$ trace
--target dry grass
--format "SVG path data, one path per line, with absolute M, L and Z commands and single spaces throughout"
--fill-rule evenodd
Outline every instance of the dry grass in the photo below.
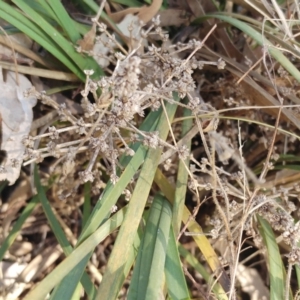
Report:
M 115 40 L 112 29 L 95 18 L 93 27 L 106 36 L 108 51 L 104 56 L 110 62 L 105 68 L 105 76 L 95 77 L 92 70 L 85 70 L 85 84 L 73 88 L 74 102 L 59 102 L 49 94 L 32 89 L 27 92 L 40 100 L 35 110 L 36 117 L 44 115 L 47 109 L 52 118 L 25 138 L 24 172 L 14 190 L 4 188 L 0 218 L 3 244 L 0 250 L 3 260 L 26 266 L 17 280 L 3 288 L 3 295 L 21 285 L 21 298 L 44 297 L 56 286 L 53 298 L 60 299 L 63 289 L 71 295 L 80 279 L 86 293 L 79 287 L 72 299 L 83 297 L 98 299 L 143 299 L 149 297 L 179 297 L 188 291 L 193 299 L 291 299 L 299 288 L 299 181 L 299 88 L 300 76 L 298 27 L 299 7 L 296 2 L 285 2 L 280 6 L 274 1 L 257 6 L 248 0 L 230 8 L 230 1 L 224 11 L 204 16 L 202 10 L 213 12 L 211 1 L 203 1 L 192 14 L 187 7 L 179 6 L 176 10 L 186 10 L 195 27 L 186 25 L 168 33 L 163 26 L 166 20 L 157 17 L 142 28 L 140 39 Z M 188 288 L 181 279 L 182 291 L 175 290 L 167 265 L 172 250 L 179 251 Z M 175 238 L 171 249 L 165 245 L 145 256 L 160 229 L 168 241 Z M 33 162 L 39 163 L 39 173 L 35 172 L 35 184 L 39 195 L 32 198 L 31 179 Z M 87 34 L 80 44 L 80 51 L 94 54 L 86 45 L 91 36 Z M 153 217 L 153 204 L 161 210 L 161 217 Z M 144 268 L 148 270 L 146 282 L 142 280 L 144 273 L 137 273 Z M 51 80 L 47 83 L 54 89 L 56 82 Z M 164 194 L 165 200 L 159 199 L 158 192 Z M 150 231 L 151 224 L 159 229 Z M 177 267 L 182 268 L 178 259 Z

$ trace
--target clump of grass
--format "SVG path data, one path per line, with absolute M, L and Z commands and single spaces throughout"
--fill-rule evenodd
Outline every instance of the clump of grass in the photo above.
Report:
M 98 32 L 107 34 L 111 47 L 108 57 L 111 64 L 105 76 L 95 77 L 92 69 L 84 70 L 85 84 L 81 92 L 82 115 L 74 115 L 63 105 L 59 105 L 50 97 L 33 89 L 27 92 L 36 96 L 43 105 L 54 107 L 60 118 L 46 133 L 24 138 L 27 148 L 24 158 L 27 164 L 34 162 L 42 163 L 49 156 L 58 158 L 50 171 L 57 176 L 53 184 L 59 197 L 66 203 L 76 195 L 84 184 L 89 193 L 98 198 L 91 214 L 84 212 L 84 225 L 78 238 L 71 247 L 51 209 L 36 171 L 35 178 L 40 200 L 52 228 L 67 258 L 34 289 L 28 293 L 27 298 L 43 297 L 54 288 L 53 297 L 72 296 L 80 281 L 90 299 L 116 299 L 128 275 L 131 280 L 130 287 L 123 292 L 131 299 L 141 297 L 156 299 L 162 294 L 182 300 L 192 295 L 222 299 L 238 299 L 238 269 L 246 243 L 268 253 L 271 299 L 289 299 L 292 266 L 299 264 L 299 228 L 297 211 L 299 187 L 291 177 L 287 185 L 277 170 L 289 168 L 299 169 L 292 163 L 298 160 L 295 138 L 299 140 L 297 131 L 300 127 L 294 112 L 298 98 L 291 92 L 298 87 L 299 78 L 297 41 L 281 16 L 281 8 L 273 2 L 274 8 L 282 23 L 272 17 L 268 19 L 272 24 L 261 24 L 253 19 L 239 20 L 237 15 L 218 13 L 206 16 L 196 22 L 212 17 L 232 24 L 254 39 L 262 54 L 255 63 L 255 52 L 249 50 L 252 58 L 229 57 L 221 53 L 230 53 L 232 42 L 221 45 L 216 39 L 216 28 L 212 27 L 207 35 L 200 40 L 191 39 L 184 43 L 173 43 L 156 18 L 140 32 L 142 38 L 123 47 L 103 24 L 94 19 Z M 85 269 L 96 246 L 120 225 L 119 230 L 105 267 L 99 289 L 94 285 Z M 189 290 L 185 281 L 177 248 L 193 267 L 192 271 L 184 270 L 191 283 Z M 189 234 L 195 241 L 195 258 L 182 247 Z M 285 33 L 291 38 L 285 43 L 279 43 L 288 51 L 292 64 L 278 47 L 279 40 Z M 279 239 L 284 242 L 287 250 L 287 260 L 280 257 Z M 206 41 L 214 44 L 220 52 L 215 52 L 205 46 Z M 196 281 L 196 269 L 203 277 L 202 286 Z M 264 17 L 270 14 L 270 7 L 265 3 Z M 90 195 L 85 197 L 86 209 L 91 203 Z M 240 33 L 232 32 L 232 38 L 241 37 Z M 209 264 L 209 271 L 197 263 Z M 207 215 L 203 213 L 207 207 L 211 209 Z M 40 141 L 40 148 L 33 141 Z M 256 31 L 257 25 L 264 31 Z M 150 213 L 144 208 L 151 206 Z M 226 247 L 219 244 L 225 240 Z M 215 254 L 219 250 L 221 259 Z M 287 274 L 284 266 L 287 261 Z

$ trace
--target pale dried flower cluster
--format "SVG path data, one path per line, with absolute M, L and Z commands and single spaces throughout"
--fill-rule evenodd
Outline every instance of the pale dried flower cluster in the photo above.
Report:
M 111 75 L 96 79 L 91 79 L 94 70 L 85 70 L 86 78 L 85 88 L 81 91 L 82 99 L 81 104 L 84 114 L 80 117 L 72 115 L 65 105 L 59 105 L 43 93 L 39 93 L 34 90 L 28 91 L 28 94 L 34 94 L 43 104 L 53 106 L 57 111 L 62 121 L 66 121 L 71 125 L 58 128 L 54 126 L 49 127 L 48 133 L 41 136 L 23 138 L 26 146 L 25 160 L 40 162 L 47 156 L 56 156 L 63 165 L 63 176 L 68 176 L 77 171 L 76 156 L 82 152 L 89 153 L 89 161 L 85 169 L 79 172 L 80 183 L 96 180 L 95 173 L 97 169 L 96 164 L 101 157 L 106 161 L 111 181 L 115 184 L 119 179 L 117 169 L 121 154 L 132 156 L 136 154 L 129 144 L 138 141 L 151 148 L 164 147 L 175 147 L 161 140 L 157 132 L 144 132 L 137 129 L 145 115 L 147 109 L 158 110 L 161 106 L 163 100 L 174 104 L 173 93 L 177 93 L 181 99 L 188 97 L 189 101 L 187 105 L 179 104 L 191 109 L 196 115 L 199 111 L 200 99 L 192 95 L 196 87 L 192 74 L 195 69 L 201 69 L 207 62 L 199 61 L 192 56 L 184 59 L 179 56 L 182 49 L 195 52 L 203 46 L 200 42 L 193 40 L 188 43 L 169 46 L 168 37 L 158 26 L 159 22 L 156 20 L 148 30 L 142 32 L 144 39 L 129 53 L 125 53 L 122 47 L 118 53 L 114 48 L 110 50 L 114 55 L 114 69 Z M 161 47 L 151 44 L 142 51 L 142 45 L 147 44 L 147 39 L 151 34 L 160 35 L 162 42 Z M 184 145 L 177 148 L 178 154 L 181 159 L 185 159 L 189 154 L 189 150 Z M 48 141 L 44 148 L 35 148 L 34 141 L 42 138 L 48 137 Z M 207 64 L 214 65 L 218 68 L 225 68 L 224 62 L 220 60 L 213 63 L 208 61 Z M 65 141 L 65 132 L 72 133 L 72 141 Z M 106 26 L 100 25 L 100 32 L 107 32 Z M 115 42 L 116 48 L 119 43 Z

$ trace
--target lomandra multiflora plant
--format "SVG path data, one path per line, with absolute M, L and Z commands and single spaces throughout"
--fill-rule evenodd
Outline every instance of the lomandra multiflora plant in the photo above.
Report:
M 299 230 L 290 214 L 296 209 L 289 197 L 300 191 L 298 187 L 284 188 L 268 193 L 264 186 L 264 182 L 267 172 L 273 168 L 272 162 L 277 160 L 274 145 L 276 133 L 269 135 L 268 145 L 269 151 L 259 179 L 245 163 L 242 148 L 246 130 L 240 125 L 226 132 L 219 129 L 220 116 L 211 101 L 204 101 L 200 95 L 199 88 L 193 77 L 194 72 L 208 65 L 221 69 L 225 69 L 225 63 L 220 59 L 214 62 L 196 60 L 197 53 L 202 50 L 205 40 L 201 41 L 192 40 L 185 44 L 171 44 L 168 35 L 159 26 L 159 19 L 155 19 L 149 28 L 140 32 L 140 39 L 130 44 L 128 51 L 110 34 L 104 24 L 97 23 L 99 32 L 106 34 L 109 40 L 110 52 L 105 58 L 110 60 L 109 76 L 91 80 L 94 70 L 85 70 L 86 80 L 82 95 L 81 105 L 83 112 L 80 116 L 72 114 L 66 106 L 58 104 L 45 94 L 32 90 L 27 94 L 34 94 L 44 104 L 55 108 L 61 120 L 56 126 L 51 126 L 45 134 L 25 138 L 24 142 L 27 147 L 25 155 L 27 162 L 41 162 L 45 157 L 54 156 L 57 160 L 52 172 L 62 177 L 59 181 L 63 184 L 59 190 L 62 199 L 74 194 L 80 185 L 87 182 L 92 182 L 93 192 L 99 195 L 109 179 L 115 185 L 123 169 L 120 160 L 121 156 L 134 156 L 135 152 L 131 145 L 139 141 L 149 148 L 161 148 L 163 153 L 161 161 L 167 173 L 170 169 L 175 173 L 179 162 L 189 158 L 192 163 L 185 166 L 189 175 L 189 188 L 195 199 L 195 215 L 203 201 L 213 201 L 217 210 L 208 221 L 213 227 L 209 234 L 214 239 L 226 238 L 229 251 L 222 253 L 225 265 L 230 267 L 231 288 L 230 295 L 235 295 L 235 282 L 244 233 L 253 237 L 257 247 L 262 248 L 261 237 L 252 225 L 257 213 L 269 221 L 275 230 L 281 231 L 283 240 L 293 249 L 288 258 L 291 265 L 299 262 Z M 151 110 L 165 110 L 166 103 L 178 106 L 178 111 L 189 109 L 195 124 L 182 140 L 178 127 L 169 123 L 170 135 L 167 141 L 162 140 L 157 131 L 144 131 L 139 129 L 140 125 Z M 202 158 L 195 159 L 186 144 L 198 133 L 203 145 Z M 247 101 L 234 102 L 230 95 L 224 100 L 229 110 L 234 105 L 247 109 Z M 232 87 L 220 79 L 214 85 L 227 91 Z M 234 172 L 226 165 L 229 159 L 234 162 L 236 167 Z M 123 190 L 126 199 L 130 199 L 130 188 Z M 242 91 L 236 86 L 233 92 L 238 96 Z M 41 147 L 36 147 L 37 140 L 42 140 Z M 202 196 L 208 195 L 207 191 L 211 191 L 209 200 Z M 284 201 L 280 203 L 276 200 L 280 197 Z M 134 178 L 130 184 L 134 187 Z M 177 96 L 181 101 L 174 101 Z
M 222 70 L 226 64 L 222 61 L 212 62 L 198 61 L 193 55 L 203 47 L 203 42 L 193 40 L 186 44 L 170 45 L 169 37 L 159 26 L 159 18 L 145 31 L 141 30 L 141 39 L 130 52 L 126 51 L 107 30 L 105 24 L 99 24 L 99 31 L 107 33 L 110 41 L 110 45 L 114 45 L 109 56 L 111 63 L 114 67 L 112 74 L 93 81 L 89 76 L 93 75 L 93 70 L 85 70 L 86 78 L 85 88 L 81 92 L 82 97 L 81 104 L 84 115 L 79 117 L 72 115 L 65 105 L 59 105 L 49 97 L 33 90 L 27 92 L 36 95 L 43 104 L 53 106 L 57 111 L 61 121 L 68 122 L 70 126 L 49 127 L 48 133 L 34 137 L 28 137 L 23 140 L 27 148 L 25 159 L 32 161 L 41 162 L 46 156 L 56 156 L 61 163 L 63 174 L 69 177 L 79 170 L 75 155 L 82 153 L 89 153 L 90 157 L 85 169 L 78 172 L 80 184 L 88 181 L 103 184 L 99 182 L 100 178 L 99 157 L 105 161 L 105 172 L 110 174 L 110 180 L 115 184 L 118 180 L 117 169 L 119 165 L 118 161 L 121 155 L 133 156 L 135 152 L 129 145 L 140 140 L 146 147 L 156 148 L 173 149 L 173 153 L 177 152 L 182 160 L 190 154 L 185 145 L 178 146 L 161 140 L 157 132 L 144 132 L 137 129 L 149 110 L 158 110 L 166 102 L 188 108 L 196 115 L 201 111 L 205 113 L 205 106 L 200 97 L 195 94 L 196 85 L 192 76 L 195 69 L 202 69 L 205 64 L 213 65 Z M 34 141 L 47 137 L 49 141 L 46 148 L 34 149 Z M 181 99 L 188 98 L 187 104 L 175 102 L 173 98 L 175 92 Z M 156 44 L 148 45 L 148 40 L 152 35 L 157 40 Z M 183 59 L 181 53 L 186 53 L 190 53 L 187 58 Z M 68 137 L 72 137 L 72 141 L 61 142 Z M 211 114 L 211 107 L 207 110 Z M 121 52 L 116 52 L 116 47 Z

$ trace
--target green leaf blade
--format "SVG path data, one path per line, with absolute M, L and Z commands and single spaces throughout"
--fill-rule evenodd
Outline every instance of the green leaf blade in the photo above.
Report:
M 270 300 L 278 300 L 285 299 L 285 274 L 284 267 L 280 253 L 279 248 L 277 244 L 275 236 L 271 227 L 269 223 L 259 215 L 257 217 L 260 225 L 259 229 L 264 241 L 267 248 L 268 263 L 269 267 L 270 285 Z
M 170 204 L 160 195 L 156 195 L 152 204 L 147 222 L 145 231 L 139 252 L 131 283 L 129 290 L 128 297 L 129 300 L 140 299 L 158 299 L 162 288 L 164 268 L 167 250 L 169 233 L 170 229 L 172 212 Z
M 171 227 L 169 238 L 168 248 L 167 253 L 165 265 L 166 283 L 167 283 L 168 293 L 172 300 L 177 300 L 190 299 L 190 297 L 187 285 L 181 264 L 176 239 L 173 228 Z

